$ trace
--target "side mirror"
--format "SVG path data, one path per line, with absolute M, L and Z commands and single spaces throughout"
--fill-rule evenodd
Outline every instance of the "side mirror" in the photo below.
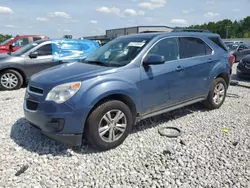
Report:
M 31 52 L 29 55 L 30 58 L 37 58 L 38 56 L 38 52 Z
M 152 54 L 148 54 L 144 60 L 143 63 L 145 65 L 161 64 L 164 64 L 165 62 L 165 57 L 160 55 Z
M 14 45 L 15 46 L 14 44 L 10 44 L 9 47 L 10 52 L 14 51 L 13 50 Z

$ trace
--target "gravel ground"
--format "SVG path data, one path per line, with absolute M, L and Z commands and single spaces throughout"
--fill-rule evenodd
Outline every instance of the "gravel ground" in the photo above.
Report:
M 229 187 L 250 187 L 250 134 L 249 130 L 250 120 L 250 89 L 230 86 L 229 95 L 220 109 L 212 111 L 206 111 L 198 104 L 143 121 L 134 128 L 133 132 L 119 148 L 101 153 L 85 145 L 81 150 L 75 151 L 66 148 L 62 145 L 42 135 L 36 130 L 30 127 L 23 117 L 22 105 L 25 89 L 17 91 L 0 93 L 0 175 L 0 187 L 82 187 L 164 187 L 181 187 L 185 188 L 204 187 L 214 187 L 218 188 Z M 179 127 L 183 133 L 179 138 L 175 139 L 160 136 L 157 129 L 166 125 Z M 229 131 L 224 133 L 220 130 L 225 129 Z

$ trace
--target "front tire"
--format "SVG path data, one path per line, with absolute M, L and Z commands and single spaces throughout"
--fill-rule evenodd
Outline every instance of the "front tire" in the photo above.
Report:
M 211 110 L 220 108 L 221 106 L 224 102 L 226 96 L 227 88 L 228 88 L 227 85 L 226 81 L 222 78 L 216 78 L 213 82 L 212 86 L 207 98 L 204 102 L 205 107 L 206 107 Z
M 18 72 L 14 70 L 10 69 L 8 70 L 6 70 L 0 73 L 0 90 L 15 90 L 20 89 L 23 83 L 23 79 L 22 75 Z
M 112 149 L 118 146 L 123 143 L 123 142 L 131 131 L 132 129 L 132 124 L 133 120 L 131 111 L 127 105 L 120 101 L 115 100 L 111 100 L 103 103 L 95 109 L 92 112 L 89 116 L 86 122 L 86 128 L 85 126 L 84 136 L 88 142 L 89 142 L 95 147 L 101 150 L 107 150 Z

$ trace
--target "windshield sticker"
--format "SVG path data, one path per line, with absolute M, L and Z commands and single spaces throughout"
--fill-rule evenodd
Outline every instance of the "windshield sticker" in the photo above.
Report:
M 35 43 L 32 43 L 33 46 L 37 46 L 39 44 Z
M 131 42 L 127 45 L 130 46 L 137 47 L 141 47 L 145 45 L 145 42 Z

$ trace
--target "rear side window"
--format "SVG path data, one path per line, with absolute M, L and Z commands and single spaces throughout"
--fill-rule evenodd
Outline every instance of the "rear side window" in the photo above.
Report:
M 33 41 L 41 40 L 43 38 L 39 37 L 33 37 Z
M 218 37 L 207 37 L 211 40 L 218 46 L 225 51 L 228 51 L 227 47 L 225 45 L 222 40 Z
M 17 47 L 22 47 L 30 43 L 28 38 L 21 38 L 17 40 L 12 44 Z
M 208 55 L 212 54 L 212 50 L 204 41 L 199 38 L 193 37 L 180 37 L 179 40 L 180 40 L 180 44 L 181 58 L 188 58 L 201 56 Z

